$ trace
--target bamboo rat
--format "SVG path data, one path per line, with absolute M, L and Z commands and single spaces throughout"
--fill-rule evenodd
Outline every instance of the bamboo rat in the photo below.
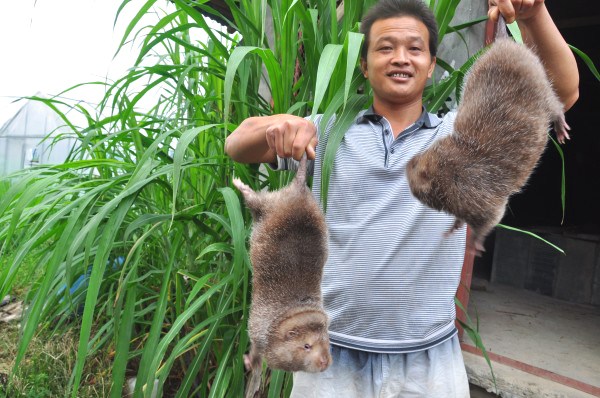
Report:
M 554 91 L 540 60 L 530 49 L 507 38 L 498 39 L 476 62 L 466 76 L 462 99 L 458 108 L 453 133 L 437 141 L 423 153 L 417 155 L 408 162 L 406 170 L 412 194 L 425 204 L 435 209 L 449 213 L 456 217 L 455 223 L 448 233 L 452 233 L 466 222 L 471 228 L 472 234 L 467 244 L 467 248 L 479 255 L 483 250 L 484 239 L 503 217 L 508 200 L 511 195 L 520 191 L 533 171 L 547 143 L 549 127 L 553 123 L 559 142 L 564 143 L 569 128 L 564 119 L 563 106 Z
M 246 204 L 250 208 L 254 222 L 250 240 L 250 256 L 253 267 L 251 306 L 248 325 L 251 347 L 249 354 L 244 357 L 246 368 L 252 371 L 246 389 L 246 398 L 254 397 L 260 386 L 263 356 L 270 368 L 291 371 L 320 372 L 328 368 L 331 362 L 330 347 L 328 332 L 329 321 L 322 304 L 321 286 L 322 272 L 327 256 L 327 228 L 323 214 L 306 183 L 307 160 L 304 154 L 294 180 L 286 187 L 276 192 L 256 192 L 236 178 L 233 183 L 243 194 Z

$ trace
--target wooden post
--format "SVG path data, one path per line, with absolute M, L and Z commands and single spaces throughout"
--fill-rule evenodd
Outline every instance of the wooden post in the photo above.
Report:
M 457 291 L 456 296 L 458 300 L 467 311 L 470 294 L 474 259 L 474 254 L 466 250 L 463 264 L 461 278 Z M 466 314 L 456 305 L 456 311 L 457 319 L 463 322 L 466 322 Z M 456 324 L 459 334 L 459 339 L 462 340 L 464 330 L 457 321 Z M 471 234 L 471 230 L 467 226 L 467 241 Z

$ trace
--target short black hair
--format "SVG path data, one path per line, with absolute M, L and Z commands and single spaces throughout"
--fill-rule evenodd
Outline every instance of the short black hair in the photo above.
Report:
M 379 20 L 405 16 L 409 16 L 421 21 L 426 27 L 429 33 L 429 49 L 433 58 L 437 53 L 438 29 L 436 19 L 431 9 L 421 0 L 380 0 L 367 11 L 361 22 L 360 31 L 366 36 L 362 46 L 361 57 L 366 59 L 367 55 L 370 37 L 370 31 L 373 23 Z

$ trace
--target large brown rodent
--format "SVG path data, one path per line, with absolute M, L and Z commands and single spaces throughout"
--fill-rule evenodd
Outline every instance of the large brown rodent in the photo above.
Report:
M 331 364 L 330 347 L 328 333 L 328 318 L 323 309 L 321 290 L 322 273 L 327 257 L 327 228 L 323 214 L 306 184 L 307 159 L 305 155 L 301 162 L 295 178 L 290 185 L 276 192 L 256 192 L 236 178 L 233 183 L 241 191 L 252 214 L 254 223 L 250 241 L 250 256 L 253 267 L 252 298 L 248 327 L 251 345 L 250 353 L 245 356 L 245 365 L 251 372 L 246 391 L 246 397 L 253 397 L 260 386 L 263 357 L 270 368 L 292 371 L 321 372 Z
M 546 146 L 550 124 L 554 122 L 554 128 L 561 143 L 568 137 L 562 104 L 554 92 L 539 58 L 528 48 L 509 39 L 499 39 L 474 64 L 466 78 L 461 102 L 457 110 L 453 134 L 437 141 L 425 151 L 409 161 L 406 170 L 413 195 L 430 207 L 456 216 L 456 221 L 450 233 L 466 222 L 471 228 L 472 234 L 467 247 L 479 254 L 483 249 L 483 240 L 502 218 L 510 195 L 520 191 L 529 178 Z

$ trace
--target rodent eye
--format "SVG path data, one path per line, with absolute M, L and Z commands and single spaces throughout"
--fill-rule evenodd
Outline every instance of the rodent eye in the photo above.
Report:
M 307 344 L 304 345 L 304 349 L 306 350 L 310 350 L 311 349 L 311 345 L 307 343 Z

